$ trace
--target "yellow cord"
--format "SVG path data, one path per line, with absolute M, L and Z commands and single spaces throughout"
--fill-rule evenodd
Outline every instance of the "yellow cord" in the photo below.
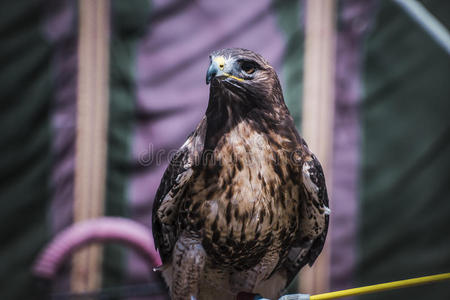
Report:
M 440 274 L 404 280 L 396 281 L 385 283 L 361 287 L 338 291 L 321 294 L 314 295 L 310 296 L 310 300 L 320 300 L 335 299 L 343 297 L 359 295 L 366 294 L 383 291 L 396 289 L 410 286 L 414 286 L 428 283 L 446 280 L 450 280 L 450 273 L 443 273 Z

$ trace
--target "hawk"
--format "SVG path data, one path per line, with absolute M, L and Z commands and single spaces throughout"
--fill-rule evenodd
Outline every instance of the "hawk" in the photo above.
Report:
M 235 299 L 239 293 L 254 293 L 270 299 L 278 298 L 300 269 L 306 264 L 312 265 L 322 250 L 326 237 L 329 219 L 328 199 L 324 176 L 320 163 L 297 132 L 292 118 L 285 103 L 277 74 L 263 57 L 249 50 L 238 48 L 218 50 L 210 54 L 210 65 L 207 72 L 206 81 L 210 86 L 209 102 L 204 116 L 194 131 L 173 157 L 163 176 L 155 197 L 152 216 L 153 235 L 163 263 L 160 269 L 170 289 L 172 299 Z

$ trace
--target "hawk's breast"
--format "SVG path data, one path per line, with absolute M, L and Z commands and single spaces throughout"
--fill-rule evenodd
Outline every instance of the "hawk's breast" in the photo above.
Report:
M 283 140 L 275 141 L 265 133 L 257 132 L 242 121 L 220 139 L 215 149 L 203 153 L 202 160 L 195 169 L 191 186 L 188 190 L 181 216 L 186 222 L 187 229 L 201 236 L 203 246 L 213 262 L 221 266 L 244 270 L 255 266 L 269 252 L 284 255 L 297 232 L 299 221 L 299 187 L 294 178 L 301 178 L 289 165 L 290 153 L 281 147 Z

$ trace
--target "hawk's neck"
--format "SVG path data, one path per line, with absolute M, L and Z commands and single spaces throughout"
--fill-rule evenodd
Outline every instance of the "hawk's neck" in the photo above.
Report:
M 267 99 L 253 99 L 246 96 L 242 96 L 227 89 L 217 86 L 211 88 L 208 106 L 206 112 L 207 125 L 205 141 L 205 149 L 214 149 L 221 138 L 235 128 L 238 124 L 243 123 L 250 129 L 264 134 L 268 134 L 275 131 L 282 135 L 286 134 L 291 135 L 295 128 L 292 118 L 283 100 L 279 101 L 271 101 Z

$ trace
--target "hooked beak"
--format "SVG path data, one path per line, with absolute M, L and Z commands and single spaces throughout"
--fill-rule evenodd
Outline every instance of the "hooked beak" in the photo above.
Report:
M 206 84 L 209 84 L 211 82 L 212 78 L 216 76 L 217 72 L 219 71 L 217 67 L 214 63 L 211 63 L 208 69 L 206 76 Z

